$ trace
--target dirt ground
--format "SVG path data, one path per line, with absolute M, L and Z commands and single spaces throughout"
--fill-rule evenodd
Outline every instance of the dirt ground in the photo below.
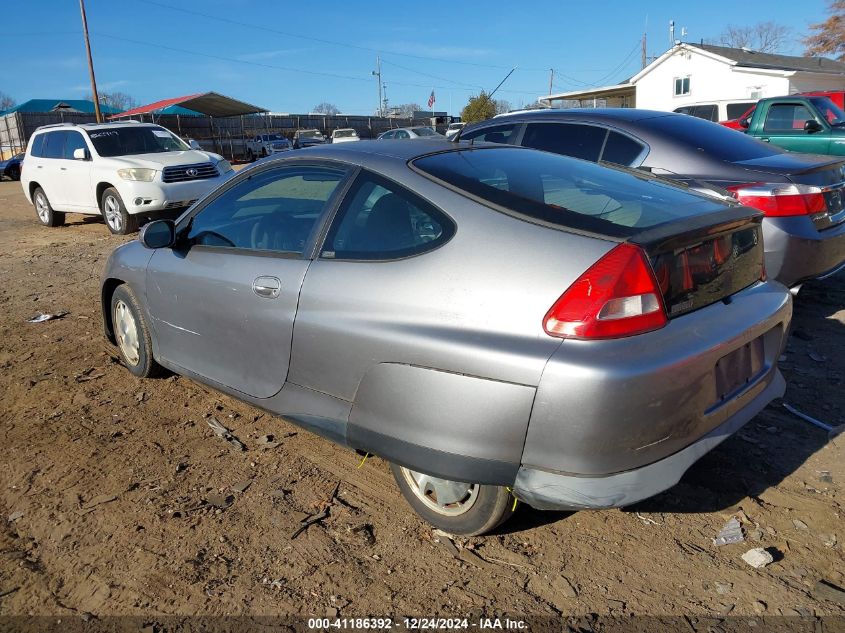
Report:
M 372 457 L 359 468 L 360 456 L 182 377 L 139 381 L 121 366 L 103 339 L 98 293 L 100 273 L 108 253 L 123 240 L 110 235 L 102 221 L 70 215 L 66 227 L 49 229 L 39 225 L 17 182 L 2 182 L 0 190 L 0 608 L 2 615 L 260 615 L 297 614 L 309 616 L 456 615 L 482 612 L 544 615 L 683 615 L 690 618 L 732 615 L 845 615 L 842 597 L 817 585 L 820 580 L 845 587 L 843 511 L 845 503 L 845 435 L 830 441 L 827 433 L 788 413 L 778 401 L 692 468 L 677 487 L 632 509 L 552 514 L 524 507 L 493 536 L 452 540 L 435 534 L 406 507 L 384 462 Z M 845 424 L 845 275 L 805 286 L 796 302 L 794 329 L 781 367 L 788 381 L 787 403 L 831 425 Z M 734 514 L 742 521 L 746 542 L 716 547 L 711 541 Z M 249 449 L 236 451 L 208 427 L 209 415 L 226 425 Z M 318 511 L 339 484 L 327 518 L 292 538 L 303 518 Z M 775 561 L 759 571 L 740 558 L 751 547 L 768 548 Z M 62 319 L 27 324 L 34 314 L 68 311 Z M 267 433 L 275 437 L 269 446 L 258 443 Z

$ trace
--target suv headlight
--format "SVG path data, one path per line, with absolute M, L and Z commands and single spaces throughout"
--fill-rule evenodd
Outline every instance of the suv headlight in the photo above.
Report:
M 224 159 L 217 163 L 217 167 L 220 174 L 224 174 L 229 172 L 233 170 L 232 166 L 228 161 Z
M 117 170 L 119 177 L 125 180 L 133 181 L 152 182 L 154 178 L 156 171 L 155 169 L 145 168 L 126 168 Z

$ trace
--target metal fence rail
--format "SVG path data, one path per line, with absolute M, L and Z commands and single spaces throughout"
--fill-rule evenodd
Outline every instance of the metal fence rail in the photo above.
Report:
M 417 125 L 430 126 L 430 119 L 389 118 L 352 115 L 327 116 L 310 114 L 267 114 L 217 118 L 206 116 L 162 115 L 146 114 L 132 119 L 159 124 L 181 137 L 197 140 L 203 148 L 220 154 L 232 160 L 245 157 L 247 140 L 258 134 L 278 133 L 290 139 L 297 129 L 316 129 L 328 137 L 333 130 L 340 128 L 354 128 L 362 139 L 374 138 L 383 132 L 393 128 Z M 56 111 L 48 113 L 15 112 L 0 117 L 0 154 L 5 158 L 24 150 L 34 130 L 41 126 L 65 122 L 78 123 L 95 123 L 94 114 Z M 440 132 L 444 131 L 445 126 L 438 126 Z

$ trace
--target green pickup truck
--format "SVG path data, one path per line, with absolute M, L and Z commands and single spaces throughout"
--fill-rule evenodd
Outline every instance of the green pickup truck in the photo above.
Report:
M 752 113 L 739 121 L 739 128 L 749 135 L 787 150 L 798 152 L 845 156 L 845 114 L 830 98 L 823 96 L 792 96 L 760 99 Z

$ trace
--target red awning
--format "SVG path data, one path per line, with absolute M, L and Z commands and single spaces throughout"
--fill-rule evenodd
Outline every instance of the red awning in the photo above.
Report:
M 163 100 L 143 106 L 131 109 L 108 118 L 113 119 L 156 112 L 168 107 L 176 105 L 213 117 L 234 116 L 264 112 L 268 110 L 213 92 L 208 92 Z

